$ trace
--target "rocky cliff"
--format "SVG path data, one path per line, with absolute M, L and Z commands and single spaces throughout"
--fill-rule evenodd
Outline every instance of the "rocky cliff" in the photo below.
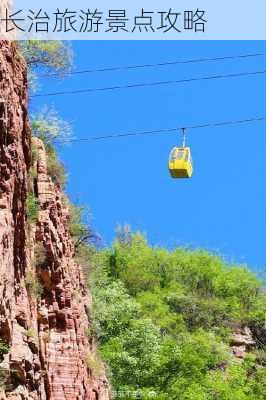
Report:
M 12 12 L 13 6 L 13 1 L 11 0 L 1 0 L 0 5 L 0 19 L 5 18 L 6 14 L 6 10 L 9 14 L 9 16 Z M 6 39 L 11 37 L 9 36 L 13 36 L 13 32 L 9 32 L 7 38 L 7 35 L 5 27 L 5 23 L 4 21 L 0 21 L 0 39 Z
M 1 41 L 0 46 L 0 338 L 6 349 L 0 355 L 0 399 L 46 399 L 57 400 L 70 399 L 105 400 L 109 399 L 107 382 L 102 371 L 95 373 L 93 363 L 96 347 L 93 339 L 88 336 L 89 326 L 90 303 L 84 282 L 81 269 L 74 259 L 74 247 L 68 229 L 69 214 L 60 188 L 53 183 L 47 172 L 45 148 L 39 139 L 32 140 L 27 118 L 27 90 L 26 67 L 14 43 Z M 39 209 L 37 218 L 31 221 L 27 213 L 27 202 L 30 196 L 35 199 Z M 34 163 L 32 157 L 32 147 L 34 143 Z

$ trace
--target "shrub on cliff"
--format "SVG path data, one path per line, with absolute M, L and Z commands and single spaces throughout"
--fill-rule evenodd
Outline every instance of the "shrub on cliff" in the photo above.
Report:
M 92 354 L 91 352 L 87 352 L 85 359 L 85 362 L 87 367 L 92 375 L 93 376 L 96 378 L 102 375 L 104 370 L 104 367 L 100 359 L 97 354 Z
M 25 278 L 25 285 L 27 290 L 32 297 L 33 298 L 38 299 L 41 297 L 43 290 L 42 286 L 37 275 L 32 271 L 28 271 Z
M 72 62 L 72 53 L 71 48 L 68 42 L 57 41 L 28 40 L 30 41 L 21 41 L 19 44 L 23 55 L 28 65 L 35 68 L 40 67 L 44 68 L 48 70 L 55 70 L 64 72 L 69 70 L 71 66 Z
M 72 131 L 71 124 L 60 117 L 58 113 L 55 109 L 44 106 L 39 112 L 31 116 L 31 125 L 32 135 L 39 138 L 43 141 L 45 145 L 54 143 L 54 141 L 63 142 L 71 139 L 72 135 Z
M 31 116 L 31 125 L 32 135 L 41 139 L 45 145 L 47 158 L 47 170 L 54 183 L 60 185 L 58 186 L 64 187 L 66 180 L 66 173 L 63 164 L 59 161 L 55 146 L 56 141 L 64 143 L 69 140 L 72 136 L 72 132 L 71 125 L 66 121 L 62 119 L 54 109 L 45 106 L 41 109 L 39 113 Z
M 36 198 L 33 193 L 29 193 L 27 196 L 26 201 L 26 212 L 27 218 L 29 222 L 36 222 L 38 218 L 39 208 L 38 200 Z
M 90 217 L 88 211 L 82 206 L 77 206 L 69 203 L 70 218 L 69 219 L 69 230 L 72 237 L 74 241 L 75 249 L 77 250 L 83 245 L 89 245 L 96 244 L 100 239 L 100 238 L 91 227 L 89 221 Z
M 73 56 L 69 42 L 58 41 L 27 40 L 29 41 L 20 41 L 19 44 L 22 54 L 28 66 L 28 80 L 31 91 L 36 91 L 39 85 L 39 80 L 36 71 L 44 71 L 48 77 L 49 73 L 51 77 L 60 75 L 62 76 L 71 69 Z
M 2 361 L 4 354 L 8 353 L 9 349 L 9 347 L 4 341 L 0 339 L 0 361 Z
M 34 247 L 34 266 L 37 267 L 41 267 L 46 263 L 47 259 L 47 253 L 46 249 L 42 243 L 37 242 Z
M 55 184 L 61 186 L 59 187 L 64 188 L 65 185 L 67 180 L 67 176 L 63 165 L 58 158 L 57 154 L 53 146 L 51 145 L 46 145 L 47 166 L 47 172 L 50 177 Z
M 9 370 L 8 370 L 4 368 L 0 367 L 0 389 L 5 386 L 6 383 L 9 376 Z M 0 339 L 0 363 L 3 359 L 5 354 L 7 354 L 9 351 L 9 347 L 4 341 Z

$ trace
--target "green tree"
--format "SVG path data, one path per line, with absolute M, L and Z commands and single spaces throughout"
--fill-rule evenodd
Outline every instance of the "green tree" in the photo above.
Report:
M 70 218 L 69 221 L 69 230 L 74 242 L 75 249 L 77 250 L 83 245 L 89 245 L 98 243 L 100 238 L 91 227 L 90 222 L 90 216 L 88 211 L 85 207 L 81 206 L 77 206 L 69 203 Z
M 33 136 L 35 136 L 43 140 L 46 145 L 52 144 L 56 141 L 60 142 L 66 142 L 72 138 L 72 128 L 70 123 L 62 119 L 59 115 L 57 111 L 52 108 L 45 106 L 37 113 L 31 116 L 31 127 Z
M 123 331 L 119 336 L 115 336 L 106 343 L 101 346 L 101 352 L 103 357 L 110 365 L 114 384 L 117 389 L 122 390 L 131 386 L 132 390 L 154 387 L 156 379 L 156 372 L 158 368 L 160 348 L 160 336 L 157 328 L 148 320 L 135 320 L 131 321 L 130 327 Z
M 101 282 L 95 291 L 94 304 L 94 318 L 97 335 L 102 344 L 115 337 L 121 335 L 129 328 L 131 321 L 138 317 L 140 310 L 140 308 L 136 301 L 129 296 L 126 290 L 121 282 L 110 282 L 107 276 L 104 284 L 103 277 L 101 277 Z
M 65 72 L 69 70 L 72 64 L 72 53 L 71 48 L 68 42 L 57 41 L 28 40 L 30 41 L 23 41 L 19 42 L 20 47 L 23 55 L 26 61 L 30 68 L 43 68 L 47 70 L 54 70 L 58 71 Z
M 41 139 L 45 145 L 47 158 L 47 166 L 48 174 L 52 179 L 54 183 L 60 185 L 58 186 L 64 187 L 66 180 L 66 173 L 63 164 L 59 161 L 57 153 L 55 147 L 56 141 L 63 143 L 68 142 L 72 137 L 72 129 L 70 123 L 60 118 L 58 114 L 54 109 L 44 106 L 39 113 L 31 116 L 31 123 L 32 135 Z
M 28 79 L 30 88 L 32 91 L 36 91 L 39 85 L 38 74 L 37 76 L 38 71 L 42 71 L 48 75 L 53 76 L 63 76 L 72 69 L 73 57 L 71 47 L 68 42 L 58 41 L 29 40 L 27 41 L 20 41 L 19 44 L 22 54 L 28 66 Z

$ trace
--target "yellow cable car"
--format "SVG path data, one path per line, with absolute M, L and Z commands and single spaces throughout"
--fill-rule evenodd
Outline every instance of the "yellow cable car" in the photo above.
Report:
M 174 147 L 171 152 L 170 154 L 169 161 L 169 171 L 170 173 L 172 178 L 189 178 L 192 176 L 193 170 L 192 160 L 190 148 L 188 147 Z

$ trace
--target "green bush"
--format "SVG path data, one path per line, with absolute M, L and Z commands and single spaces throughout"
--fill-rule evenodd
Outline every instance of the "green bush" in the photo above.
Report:
M 28 329 L 25 333 L 25 335 L 29 338 L 36 338 L 38 337 L 38 333 L 34 330 L 32 329 Z
M 33 166 L 36 161 L 38 160 L 39 156 L 38 150 L 36 146 L 35 147 L 34 143 L 32 143 L 31 148 L 31 165 Z
M 82 221 L 82 217 L 86 209 L 82 206 L 76 206 L 72 204 L 69 203 L 69 217 L 70 215 L 69 222 L 69 227 L 70 233 L 72 237 L 77 238 L 83 235 L 86 229 L 85 225 Z
M 6 384 L 10 375 L 10 371 L 7 369 L 0 367 L 0 388 L 4 389 L 6 388 Z
M 5 354 L 9 352 L 9 347 L 4 341 L 0 339 L 0 360 L 1 362 Z
M 95 243 L 98 239 L 98 237 L 89 225 L 88 220 L 87 223 L 83 222 L 83 221 L 87 215 L 87 221 L 89 218 L 85 208 L 81 206 L 76 206 L 70 203 L 69 204 L 69 225 L 68 223 L 70 233 L 74 241 L 75 247 L 77 251 L 80 246 L 84 245 L 90 245 Z
M 72 130 L 70 124 L 59 117 L 58 113 L 54 110 L 45 106 L 39 113 L 31 117 L 31 125 L 32 135 L 41 139 L 45 145 L 47 160 L 47 167 L 48 173 L 51 177 L 54 183 L 64 187 L 66 180 L 66 173 L 63 164 L 59 160 L 54 145 L 55 141 L 62 142 L 68 141 L 72 136 Z M 32 152 L 32 164 L 38 159 L 38 151 L 33 147 Z
M 76 250 L 76 253 L 75 258 L 77 262 L 81 267 L 85 278 L 86 278 L 87 283 L 88 282 L 90 274 L 92 270 L 93 266 L 93 262 L 95 254 L 95 247 L 88 245 L 80 244 Z
M 55 141 L 62 141 L 62 142 L 70 140 L 72 137 L 72 131 L 71 124 L 61 118 L 55 109 L 45 106 L 36 114 L 31 116 L 31 125 L 32 135 L 41 139 L 46 145 L 51 144 Z
M 114 337 L 121 335 L 129 326 L 131 321 L 139 315 L 140 308 L 134 300 L 130 298 L 121 282 L 115 282 L 109 283 L 107 279 L 106 285 L 98 289 L 94 301 L 94 317 L 96 332 L 98 337 L 101 341 L 103 343 Z
M 23 41 L 19 42 L 20 48 L 25 59 L 29 67 L 38 68 L 43 68 L 49 70 L 55 70 L 63 72 L 68 72 L 72 64 L 72 55 L 71 48 L 67 42 L 57 41 L 28 40 L 30 41 Z
M 47 172 L 48 174 L 51 178 L 54 183 L 62 188 L 65 186 L 67 178 L 64 166 L 63 165 L 58 159 L 58 157 L 55 150 L 52 145 L 46 145 L 47 165 Z
M 38 299 L 40 298 L 43 292 L 43 289 L 38 277 L 33 271 L 28 271 L 25 278 L 25 284 L 26 288 L 29 293 L 33 298 Z
M 34 255 L 35 267 L 39 267 L 46 263 L 47 257 L 47 253 L 45 248 L 43 244 L 41 243 L 37 243 L 34 248 Z
M 97 378 L 98 377 L 103 373 L 103 366 L 101 360 L 100 360 L 98 355 L 93 355 L 92 353 L 88 352 L 86 355 L 85 361 L 86 363 L 87 368 L 91 371 L 92 375 Z
M 30 193 L 27 195 L 26 202 L 26 214 L 29 222 L 35 222 L 38 220 L 39 206 L 38 201 L 34 195 L 35 194 Z
M 29 41 L 19 41 L 19 47 L 28 67 L 28 80 L 31 91 L 36 91 L 39 86 L 39 82 L 37 72 L 42 71 L 48 76 L 51 72 L 51 76 L 59 76 L 63 77 L 65 73 L 69 72 L 72 66 L 72 53 L 71 48 L 68 42 L 58 41 L 27 40 Z
M 10 372 L 7 369 L 0 367 L 0 389 L 5 387 L 5 385 L 9 377 Z M 8 353 L 10 348 L 9 347 L 4 341 L 0 339 L 0 362 L 3 360 L 4 356 L 4 355 Z
M 29 171 L 29 176 L 32 183 L 37 177 L 37 173 L 36 168 L 32 167 L 31 167 Z

